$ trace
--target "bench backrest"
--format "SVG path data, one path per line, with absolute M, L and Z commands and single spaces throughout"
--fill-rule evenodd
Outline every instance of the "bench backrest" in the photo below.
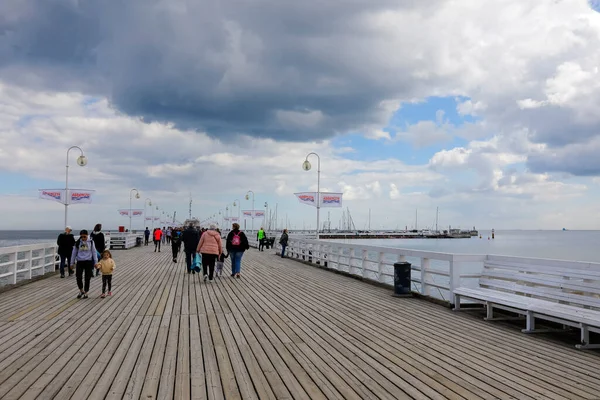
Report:
M 573 262 L 498 256 L 488 256 L 484 264 L 484 269 L 479 281 L 481 287 L 522 295 L 528 297 L 554 301 L 559 303 L 600 310 L 600 264 L 593 263 Z

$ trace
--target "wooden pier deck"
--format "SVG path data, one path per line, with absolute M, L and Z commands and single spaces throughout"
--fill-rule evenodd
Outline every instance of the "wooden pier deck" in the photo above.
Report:
M 300 263 L 251 250 L 244 256 L 241 279 L 229 278 L 227 261 L 223 279 L 209 285 L 200 281 L 199 276 L 186 274 L 182 255 L 177 265 L 171 261 L 170 248 L 155 254 L 150 246 L 115 252 L 116 267 L 112 298 L 99 299 L 101 278 L 93 278 L 90 299 L 78 301 L 74 277 L 64 279 L 54 276 L 0 294 L 0 399 L 416 399 L 600 399 L 600 357 L 598 353 L 577 351 L 570 344 L 539 336 L 524 335 L 514 328 L 488 322 L 423 300 L 392 298 L 391 291 Z

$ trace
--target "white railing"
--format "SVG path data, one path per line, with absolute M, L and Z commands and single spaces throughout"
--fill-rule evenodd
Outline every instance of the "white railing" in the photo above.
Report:
M 142 234 L 126 232 L 105 232 L 105 238 L 108 238 L 107 248 L 112 249 L 118 248 L 129 249 L 136 246 L 139 238 L 143 238 L 143 232 Z
M 57 246 L 53 243 L 42 243 L 36 244 L 0 248 L 0 287 L 9 284 L 15 284 L 23 280 L 27 280 L 50 272 L 54 272 L 57 264 Z
M 323 240 L 311 240 L 299 239 L 291 237 L 286 248 L 286 257 L 349 274 L 392 287 L 394 278 L 394 263 L 405 261 L 410 262 L 412 271 L 411 278 L 413 292 L 426 296 L 449 302 L 453 300 L 453 289 L 460 287 L 477 287 L 479 278 L 487 255 L 472 255 L 444 253 L 366 245 L 359 244 L 330 242 Z M 251 246 L 257 247 L 258 242 L 253 238 L 249 238 Z M 275 247 L 280 253 L 279 235 L 275 241 Z

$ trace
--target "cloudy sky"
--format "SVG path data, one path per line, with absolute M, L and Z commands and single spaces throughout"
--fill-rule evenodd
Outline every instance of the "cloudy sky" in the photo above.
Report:
M 63 223 L 63 206 L 37 198 L 38 188 L 64 188 L 66 150 L 73 145 L 82 146 L 90 163 L 82 169 L 75 164 L 77 153 L 71 152 L 70 187 L 96 189 L 95 204 L 71 206 L 69 223 L 78 229 L 100 221 L 108 228 L 129 224 L 116 210 L 129 207 L 130 188 L 137 188 L 143 197 L 132 204 L 142 209 L 147 198 L 167 212 L 186 218 L 190 191 L 193 197 L 193 214 L 204 219 L 253 190 L 257 209 L 267 201 L 291 227 L 315 227 L 315 209 L 296 203 L 293 192 L 317 189 L 316 168 L 305 173 L 300 166 L 309 151 L 321 156 L 321 189 L 342 192 L 358 229 L 366 228 L 370 208 L 373 228 L 413 227 L 417 207 L 420 228 L 431 227 L 439 206 L 439 225 L 487 229 L 597 229 L 600 225 L 600 17 L 600 2 L 581 0 L 306 0 L 301 2 L 264 0 L 2 0 L 0 8 L 0 229 L 60 229 Z M 338 226 L 342 211 L 330 209 L 332 226 Z M 242 210 L 251 208 L 250 202 L 242 201 Z

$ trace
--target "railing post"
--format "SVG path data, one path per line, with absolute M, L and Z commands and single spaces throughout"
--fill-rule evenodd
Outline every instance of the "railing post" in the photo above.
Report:
M 383 252 L 379 252 L 378 259 L 377 277 L 377 281 L 381 283 L 383 283 L 382 277 L 383 275 L 383 262 L 385 253 Z
M 362 250 L 362 261 L 361 265 L 362 271 L 362 276 L 363 278 L 367 278 L 367 263 L 368 251 L 366 250 Z
M 14 266 L 13 284 L 16 284 L 17 282 L 18 261 L 18 251 L 15 251 L 14 254 L 14 263 L 13 268 Z
M 421 294 L 425 296 L 430 296 L 430 288 L 427 284 L 426 282 L 430 265 L 430 259 L 428 258 L 421 258 L 421 268 L 420 272 L 421 286 Z
M 453 305 L 454 301 L 454 290 L 460 286 L 460 275 L 461 277 L 460 268 L 460 264 L 455 261 L 454 255 L 453 254 L 449 264 L 449 281 L 450 301 Z
M 28 279 L 32 279 L 33 258 L 33 250 L 29 250 L 29 259 L 28 266 L 29 264 Z

